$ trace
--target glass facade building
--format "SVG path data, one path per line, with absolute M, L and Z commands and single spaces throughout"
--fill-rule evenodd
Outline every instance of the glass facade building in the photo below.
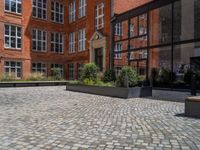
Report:
M 139 76 L 145 80 L 153 79 L 154 85 L 160 86 L 178 86 L 180 87 L 190 85 L 191 75 L 191 69 L 196 72 L 197 78 L 200 77 L 200 55 L 200 0 L 157 0 L 122 14 L 115 16 L 112 22 L 112 48 L 113 52 L 112 63 L 112 67 L 118 70 L 124 66 L 128 65 L 131 66 L 137 70 Z M 121 44 L 121 50 L 115 50 L 116 45 Z M 114 57 L 119 54 L 122 57 Z M 119 29 L 119 23 L 121 26 Z M 197 84 L 200 84 L 198 80 Z M 114 29 L 117 27 L 118 30 Z

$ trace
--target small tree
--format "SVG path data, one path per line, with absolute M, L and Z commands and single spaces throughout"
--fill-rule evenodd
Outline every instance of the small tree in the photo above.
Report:
M 125 67 L 123 67 L 117 79 L 117 86 L 124 87 L 125 87 L 124 82 L 126 77 L 128 77 L 128 83 L 130 87 L 133 87 L 137 85 L 139 80 L 136 70 L 131 67 L 127 66 Z
M 52 68 L 52 72 L 54 80 L 61 80 L 61 69 L 59 68 Z
M 98 74 L 99 70 L 97 66 L 93 63 L 87 63 L 89 64 L 85 64 L 81 71 L 81 76 L 80 80 L 82 81 L 86 80 L 90 80 L 94 82 L 96 82 L 98 78 Z
M 116 81 L 116 75 L 114 70 L 107 70 L 104 74 L 103 82 L 104 81 L 105 82 L 109 82 Z

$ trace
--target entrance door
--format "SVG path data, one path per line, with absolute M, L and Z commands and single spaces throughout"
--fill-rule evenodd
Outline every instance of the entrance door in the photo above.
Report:
M 99 48 L 95 49 L 95 64 L 99 67 L 100 71 L 103 71 L 103 49 L 102 48 Z

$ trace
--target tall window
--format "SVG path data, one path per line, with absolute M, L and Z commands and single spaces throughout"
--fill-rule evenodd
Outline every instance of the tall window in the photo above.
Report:
M 57 3 L 59 2 L 52 1 L 51 4 L 51 19 L 53 22 L 62 23 L 64 22 L 64 8 L 63 4 Z
M 74 32 L 72 33 L 70 33 L 69 36 L 69 53 L 75 53 L 76 49 L 76 33 Z
M 19 27 L 11 25 L 5 25 L 4 42 L 5 40 L 4 47 L 7 48 L 21 49 L 21 27 Z
M 121 59 L 121 57 L 122 57 L 120 52 L 122 51 L 122 44 L 120 43 L 116 43 L 115 46 L 115 53 L 116 51 L 115 55 L 115 59 Z
M 33 29 L 32 32 L 32 50 L 34 51 L 43 52 L 47 50 L 47 33 L 44 31 L 39 30 L 35 29 Z
M 86 16 L 86 7 L 87 3 L 86 5 L 86 0 L 79 0 L 79 18 Z
M 59 69 L 60 73 L 60 77 L 63 77 L 64 72 L 63 69 L 63 65 L 61 64 L 52 64 L 51 67 L 52 72 L 54 68 L 55 70 L 55 68 L 58 69 Z M 52 73 L 53 76 L 53 72 Z
M 42 19 L 46 19 L 47 17 L 47 0 L 33 0 L 33 17 L 39 18 Z
M 79 51 L 84 51 L 86 48 L 86 32 L 85 28 L 80 30 L 79 29 L 78 38 L 78 47 Z
M 7 11 L 16 13 L 21 14 L 22 10 L 22 4 L 21 0 L 5 0 L 5 10 Z
M 63 34 L 55 33 L 56 32 L 52 33 L 51 34 L 51 51 L 58 53 L 63 53 L 64 45 L 64 39 Z
M 75 4 L 75 0 L 74 0 L 70 3 L 69 8 L 69 23 L 71 23 L 75 21 L 76 19 L 76 11 Z
M 21 78 L 22 77 L 21 72 L 22 74 L 22 67 L 21 62 L 11 61 L 5 61 L 4 64 L 4 70 L 6 74 L 14 76 L 16 78 Z
M 96 14 L 95 12 L 96 16 L 95 18 L 96 20 L 96 29 L 98 30 L 103 28 L 104 26 L 104 3 L 102 3 L 96 6 Z
M 77 71 L 78 75 L 78 79 L 82 78 L 81 77 L 81 71 L 84 66 L 84 64 L 80 63 L 78 63 L 77 66 L 78 73 Z
M 118 36 L 122 36 L 123 32 L 122 27 L 122 23 L 117 23 L 115 27 L 115 35 Z
M 47 65 L 43 63 L 32 63 L 32 72 L 36 72 L 44 74 L 48 73 L 47 72 Z
M 70 64 L 68 64 L 68 70 L 69 76 L 69 80 L 73 80 L 74 78 L 74 64 L 72 63 Z

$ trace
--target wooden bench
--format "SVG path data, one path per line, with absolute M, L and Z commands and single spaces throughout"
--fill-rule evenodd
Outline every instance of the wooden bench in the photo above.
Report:
M 197 97 L 190 97 L 186 98 L 185 103 L 185 115 L 189 117 L 196 117 L 200 118 L 200 96 L 195 96 Z

